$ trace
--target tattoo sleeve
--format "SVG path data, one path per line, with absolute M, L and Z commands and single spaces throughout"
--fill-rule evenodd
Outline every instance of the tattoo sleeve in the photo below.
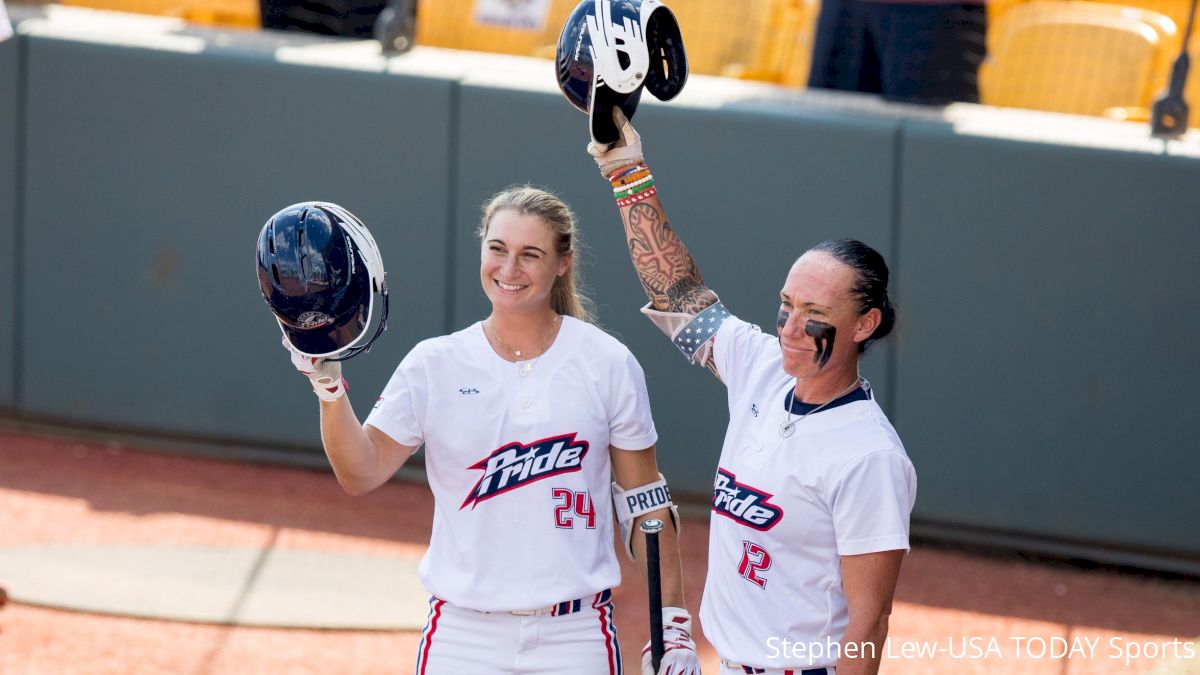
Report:
M 642 285 L 654 308 L 658 310 L 695 314 L 717 301 L 717 296 L 705 286 L 695 260 L 671 227 L 656 196 L 621 209 L 630 255 Z

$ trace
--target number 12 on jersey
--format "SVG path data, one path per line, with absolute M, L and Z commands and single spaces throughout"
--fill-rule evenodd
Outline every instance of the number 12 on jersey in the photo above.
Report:
M 738 572 L 741 577 L 755 584 L 761 588 L 765 588 L 767 580 L 758 574 L 772 567 L 772 556 L 761 546 L 752 541 L 743 540 L 743 554 L 739 566 Z
M 563 488 L 553 488 L 552 497 L 555 502 L 554 511 L 555 527 L 565 529 L 569 529 L 574 526 L 575 518 L 580 518 L 588 529 L 596 529 L 596 515 L 589 491 L 576 492 Z

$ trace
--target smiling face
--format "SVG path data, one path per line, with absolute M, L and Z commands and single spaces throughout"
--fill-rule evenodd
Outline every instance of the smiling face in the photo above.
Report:
M 809 378 L 826 371 L 837 371 L 855 363 L 859 356 L 858 345 L 869 337 L 879 322 L 879 309 L 873 309 L 861 314 L 858 302 L 852 292 L 856 279 L 854 270 L 823 251 L 809 251 L 794 263 L 780 292 L 780 305 L 777 326 L 785 371 L 794 377 Z
M 495 311 L 535 311 L 550 307 L 550 294 L 556 279 L 566 273 L 571 263 L 571 254 L 561 255 L 556 250 L 554 232 L 540 217 L 505 208 L 496 212 L 489 223 L 481 245 L 481 284 Z

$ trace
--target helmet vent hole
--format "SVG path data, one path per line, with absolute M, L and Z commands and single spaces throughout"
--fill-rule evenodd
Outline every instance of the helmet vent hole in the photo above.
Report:
M 274 236 L 268 238 L 268 249 L 271 254 L 275 254 Z
M 281 285 L 281 281 L 280 276 L 279 269 L 277 264 L 271 264 L 271 273 L 274 281 L 277 285 Z
M 620 51 L 617 56 L 621 69 L 624 70 L 628 69 L 631 65 L 631 61 L 629 55 L 624 51 Z
M 304 247 L 304 235 L 305 229 L 301 228 L 297 230 L 297 243 L 299 247 Z

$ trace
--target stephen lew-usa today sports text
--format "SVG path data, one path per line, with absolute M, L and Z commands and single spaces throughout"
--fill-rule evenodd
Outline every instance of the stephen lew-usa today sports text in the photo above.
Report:
M 1194 659 L 1197 653 L 1195 643 L 1179 639 L 1156 641 L 1139 641 L 1113 636 L 1106 639 L 1099 637 L 1034 637 L 1012 636 L 1005 638 L 974 636 L 956 636 L 931 640 L 887 640 L 883 649 L 883 656 L 890 659 L 913 660 L 947 657 L 968 660 L 1001 659 L 1119 659 L 1128 665 L 1139 659 L 1179 658 Z M 844 652 L 847 657 L 875 657 L 876 646 L 870 642 L 841 644 L 830 639 L 820 642 L 801 642 L 771 636 L 766 641 L 766 655 L 771 658 L 786 657 L 817 660 L 829 656 L 836 658 Z

